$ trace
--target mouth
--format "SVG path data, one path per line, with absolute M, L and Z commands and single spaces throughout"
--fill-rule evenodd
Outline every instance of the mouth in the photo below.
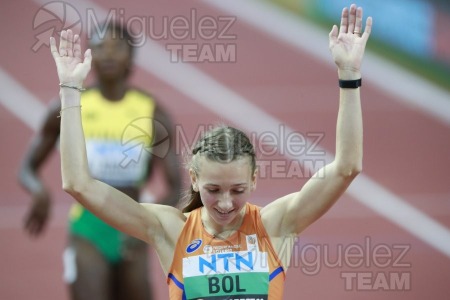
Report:
M 101 63 L 100 66 L 104 69 L 109 69 L 114 68 L 118 65 L 116 63 L 112 62 L 104 62 L 106 63 Z
M 116 69 L 118 67 L 118 63 L 116 61 L 108 59 L 107 59 L 99 62 L 99 66 L 103 69 L 108 70 L 112 69 Z
M 231 214 L 234 210 L 234 209 L 227 211 L 223 211 L 216 208 L 215 207 L 216 212 L 220 215 L 223 216 L 227 216 Z

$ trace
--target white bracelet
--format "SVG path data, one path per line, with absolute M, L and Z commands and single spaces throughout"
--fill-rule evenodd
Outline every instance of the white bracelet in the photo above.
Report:
M 81 105 L 77 105 L 75 106 L 71 106 L 63 108 L 60 110 L 59 115 L 57 118 L 60 118 L 62 114 L 63 111 L 67 109 L 76 108 L 80 108 L 80 111 L 82 107 Z
M 74 89 L 80 92 L 84 91 L 87 89 L 80 87 L 72 86 L 62 83 L 61 83 L 58 85 L 62 88 L 69 88 Z

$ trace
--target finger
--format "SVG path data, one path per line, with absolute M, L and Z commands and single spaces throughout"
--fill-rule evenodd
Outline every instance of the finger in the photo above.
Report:
M 74 37 L 74 41 L 73 52 L 74 57 L 79 58 L 81 61 L 81 44 L 79 35 L 75 35 Z
M 372 17 L 368 17 L 366 21 L 365 30 L 362 36 L 364 40 L 365 39 L 367 41 L 370 35 L 372 30 L 372 26 L 373 22 Z
M 72 57 L 73 57 L 73 34 L 71 30 L 69 30 L 71 29 L 67 30 L 67 56 Z
M 51 53 L 54 59 L 59 58 L 60 56 L 60 55 L 57 48 L 56 43 L 56 41 L 54 37 L 50 37 L 50 47 Z
M 60 41 L 59 52 L 60 56 L 66 56 L 67 54 L 67 31 L 63 30 L 62 32 L 61 30 Z
M 347 32 L 352 34 L 353 33 L 355 29 L 356 11 L 356 5 L 354 4 L 353 3 L 350 7 L 348 21 L 348 30 Z
M 336 42 L 338 35 L 338 29 L 336 25 L 333 25 L 332 29 L 329 34 L 329 47 L 331 48 L 332 45 Z
M 347 7 L 346 7 L 342 10 L 341 19 L 340 28 L 339 33 L 347 33 L 348 25 L 348 14 L 349 12 Z
M 91 49 L 88 49 L 85 51 L 83 64 L 88 65 L 89 69 L 90 68 L 92 59 L 92 56 Z
M 356 10 L 356 17 L 354 31 L 352 31 L 356 34 L 360 35 L 362 32 L 362 27 L 363 9 L 360 7 L 359 6 Z

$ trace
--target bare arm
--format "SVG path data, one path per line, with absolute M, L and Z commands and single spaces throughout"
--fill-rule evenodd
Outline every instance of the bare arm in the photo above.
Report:
M 60 141 L 62 181 L 64 190 L 73 196 L 78 202 L 107 223 L 123 232 L 153 244 L 157 241 L 165 240 L 168 227 L 167 220 L 174 222 L 183 220 L 184 216 L 177 209 L 170 207 L 161 207 L 157 205 L 143 205 L 136 202 L 123 193 L 112 187 L 91 177 L 88 167 L 85 143 L 82 127 L 80 100 L 80 93 L 76 89 L 68 88 L 61 88 L 60 92 L 61 104 L 61 136 Z M 57 49 L 55 39 L 50 39 L 51 51 L 57 67 L 60 82 L 80 88 L 89 71 L 92 57 L 89 49 L 85 53 L 83 62 L 81 52 L 80 39 L 78 35 L 73 36 L 72 31 L 61 31 L 61 39 L 59 49 Z M 172 237 L 165 243 L 174 242 Z
M 271 236 L 278 237 L 298 234 L 320 217 L 330 208 L 345 191 L 353 180 L 362 170 L 363 139 L 362 118 L 360 98 L 360 88 L 353 89 L 341 88 L 340 92 L 339 109 L 337 121 L 336 144 L 336 155 L 334 161 L 315 174 L 304 186 L 299 192 L 291 194 L 279 199 L 262 209 L 261 214 L 265 225 Z M 361 32 L 362 26 L 362 9 L 352 5 L 350 9 L 345 8 L 342 13 L 340 30 L 335 25 L 330 33 L 330 49 L 338 69 L 339 79 L 348 80 L 355 80 L 361 78 L 360 67 L 366 44 L 370 34 L 373 19 L 368 18 L 364 34 L 361 37 L 353 31 Z
M 57 116 L 60 109 L 59 100 L 52 103 L 45 118 L 43 125 L 32 139 L 21 163 L 18 176 L 20 184 L 31 194 L 32 202 L 30 207 L 25 217 L 25 230 L 32 236 L 37 236 L 44 230 L 49 218 L 51 203 L 50 195 L 42 180 L 39 175 L 40 168 L 45 162 L 53 150 L 59 135 L 60 125 Z

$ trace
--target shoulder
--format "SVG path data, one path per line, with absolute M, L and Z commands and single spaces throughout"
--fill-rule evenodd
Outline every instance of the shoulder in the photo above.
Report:
M 254 204 L 252 203 L 247 203 L 246 205 L 247 213 L 253 213 L 259 215 L 261 214 L 261 211 L 262 207 Z
M 261 208 L 261 218 L 264 225 L 270 237 L 271 236 L 285 236 L 285 231 L 283 227 L 286 221 L 286 210 L 293 198 L 298 193 L 293 193 L 284 196 L 273 201 L 267 205 Z
M 166 114 L 162 108 L 160 102 L 157 97 L 153 94 L 143 89 L 132 86 L 131 88 L 130 86 L 127 92 L 127 95 L 132 95 L 132 98 L 136 100 L 146 102 L 144 103 L 150 104 L 151 108 L 154 112 L 155 115 L 163 115 L 165 116 Z
M 168 239 L 174 244 L 188 218 L 178 209 L 174 207 L 166 205 L 156 204 L 151 204 L 143 203 L 141 204 L 148 213 L 150 218 L 156 218 L 161 227 L 162 231 L 155 236 L 156 240 L 161 242 L 161 238 L 164 239 L 170 238 Z
M 127 91 L 127 93 L 131 94 L 135 94 L 142 98 L 143 99 L 149 101 L 157 102 L 155 95 L 154 95 L 146 90 L 134 86 L 130 86 Z
M 167 116 L 167 115 L 164 109 L 162 108 L 161 103 L 158 98 L 158 97 L 151 93 L 138 87 L 132 86 L 128 89 L 127 93 L 134 94 L 144 101 L 149 101 L 153 103 L 155 109 L 155 113 L 161 114 L 162 115 Z
M 138 96 L 132 98 L 137 98 L 142 101 L 150 103 L 151 110 L 153 115 L 154 119 L 161 123 L 164 127 L 170 134 L 173 130 L 173 123 L 172 118 L 163 106 L 162 106 L 160 101 L 152 94 L 147 91 L 141 89 L 133 86 L 126 92 Z
M 264 226 L 262 222 L 261 209 L 261 207 L 251 203 L 247 203 L 246 206 L 246 210 L 245 214 L 247 219 L 252 220 L 251 222 L 257 226 Z

